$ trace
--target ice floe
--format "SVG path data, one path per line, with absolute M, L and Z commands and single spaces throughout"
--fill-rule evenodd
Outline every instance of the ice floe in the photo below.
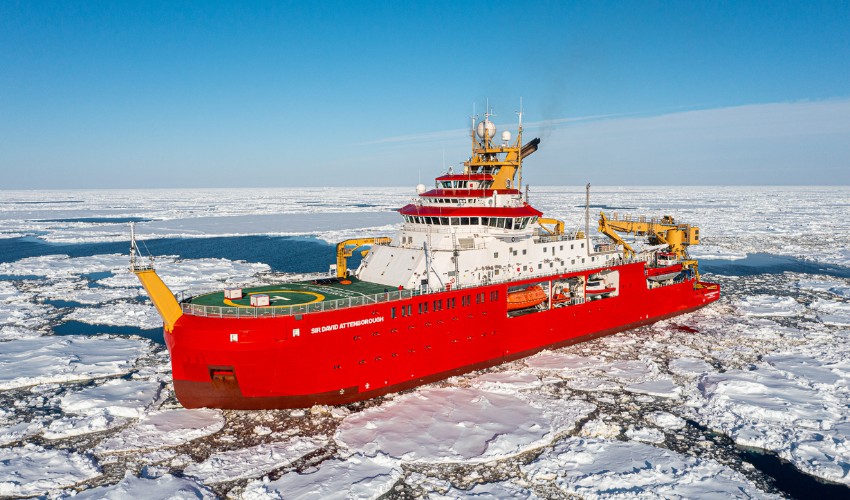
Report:
M 793 316 L 801 314 L 805 308 L 792 297 L 781 297 L 770 295 L 755 295 L 741 298 L 736 303 L 737 307 L 745 314 L 749 316 Z
M 850 302 L 841 302 L 818 299 L 810 306 L 815 313 L 818 320 L 826 324 L 846 327 L 850 325 Z
M 301 472 L 289 472 L 276 481 L 262 480 L 249 482 L 241 496 L 245 499 L 280 498 L 295 498 L 307 500 L 333 500 L 378 498 L 389 492 L 401 476 L 402 470 L 390 460 L 377 458 L 373 459 L 359 455 L 353 455 L 344 460 L 334 459 L 325 461 L 317 468 Z
M 297 438 L 287 442 L 279 442 L 267 443 L 240 449 L 215 453 L 202 462 L 188 466 L 183 472 L 187 475 L 196 478 L 204 484 L 210 484 L 262 476 L 276 469 L 289 465 L 296 460 L 315 451 L 325 444 L 326 440 L 321 438 Z
M 77 453 L 55 449 L 48 449 L 32 444 L 27 444 L 21 447 L 9 448 L 0 448 L 0 496 L 15 497 L 39 495 L 50 491 L 72 486 L 100 475 L 100 470 L 92 459 Z
M 122 326 L 131 326 L 146 329 L 151 329 L 162 327 L 163 323 L 161 318 L 154 307 L 150 303 L 144 304 L 133 302 L 118 302 L 96 307 L 82 307 L 76 308 L 64 319 L 95 325 Z
M 225 421 L 220 411 L 208 409 L 177 409 L 151 412 L 132 426 L 122 430 L 115 435 L 107 438 L 97 445 L 94 450 L 98 454 L 140 450 L 149 450 L 177 446 L 202 437 L 216 433 L 223 428 Z
M 400 460 L 436 462 L 477 461 L 512 455 L 546 442 L 551 427 L 541 410 L 533 407 L 517 397 L 478 390 L 449 388 L 445 389 L 425 388 L 415 393 L 404 395 L 377 407 L 371 408 L 345 418 L 336 433 L 336 441 L 353 451 L 370 456 L 382 453 Z
M 129 372 L 133 367 L 136 359 L 150 351 L 150 344 L 145 341 L 121 338 L 97 337 L 69 337 L 48 336 L 36 338 L 15 340 L 1 343 L 0 356 L 0 390 L 5 390 L 38 384 L 76 381 L 122 374 Z
M 147 407 L 158 397 L 162 385 L 160 381 L 116 379 L 108 381 L 100 385 L 84 388 L 78 391 L 68 393 L 61 397 L 61 406 L 64 412 L 88 415 L 104 413 L 120 417 L 139 418 L 143 416 Z
M 155 500 L 159 499 L 182 500 L 210 500 L 218 498 L 216 494 L 202 485 L 188 479 L 175 477 L 169 474 L 165 474 L 159 477 L 151 478 L 137 477 L 128 471 L 119 483 L 85 490 L 72 496 L 68 495 L 62 498 L 90 499 L 124 500 L 130 498 L 137 500 Z
M 554 485 L 563 495 L 575 495 L 585 498 L 621 497 L 626 498 L 735 498 L 771 497 L 758 489 L 741 474 L 714 461 L 690 457 L 665 449 L 637 442 L 608 441 L 573 437 L 561 441 L 530 464 L 521 467 L 533 483 Z
M 773 451 L 800 469 L 828 480 L 850 484 L 850 416 L 846 410 L 850 405 L 850 397 L 843 391 L 835 391 L 835 387 L 845 387 L 850 379 L 850 362 L 843 360 L 830 363 L 803 356 L 789 354 L 767 358 L 769 365 L 761 364 L 748 371 L 731 370 L 724 373 L 704 376 L 700 383 L 700 388 L 706 400 L 695 408 L 701 419 L 712 428 L 730 436 L 740 445 Z

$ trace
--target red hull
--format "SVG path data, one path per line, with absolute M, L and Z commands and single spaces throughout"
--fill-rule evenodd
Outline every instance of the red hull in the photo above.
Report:
M 241 409 L 294 408 L 322 404 L 341 404 L 370 398 L 527 356 L 547 348 L 554 348 L 633 328 L 697 309 L 719 298 L 719 286 L 690 281 L 649 289 L 642 262 L 610 268 L 620 271 L 619 296 L 606 298 L 509 317 L 507 307 L 508 283 L 434 293 L 403 300 L 298 316 L 255 319 L 234 319 L 183 315 L 165 337 L 171 355 L 176 396 L 185 408 L 206 407 Z M 510 286 L 540 284 L 547 289 L 551 279 L 594 274 L 595 270 L 511 283 Z M 449 298 L 454 298 L 455 308 L 448 308 Z M 421 303 L 432 305 L 419 313 Z

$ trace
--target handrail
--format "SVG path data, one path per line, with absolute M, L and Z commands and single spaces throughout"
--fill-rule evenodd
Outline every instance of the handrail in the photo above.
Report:
M 284 306 L 259 307 L 209 306 L 182 301 L 181 306 L 183 313 L 195 316 L 224 318 L 249 319 L 283 317 L 304 314 L 330 311 L 372 304 L 390 302 L 443 292 L 536 279 L 544 281 L 548 278 L 553 279 L 557 276 L 607 267 L 636 263 L 645 261 L 641 259 L 631 259 L 615 259 L 602 266 L 598 264 L 574 269 L 564 272 L 541 276 L 530 276 L 523 278 L 509 278 L 497 280 L 483 280 L 464 284 L 452 285 L 450 289 L 444 287 L 436 288 L 430 292 L 418 290 L 396 290 L 374 294 L 298 305 Z

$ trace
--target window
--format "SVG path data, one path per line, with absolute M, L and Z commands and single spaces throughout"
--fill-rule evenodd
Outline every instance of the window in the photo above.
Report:
M 542 263 L 538 263 L 538 269 L 542 269 Z
M 498 252 L 494 252 L 494 258 L 498 258 Z
M 506 218 L 506 229 L 513 229 L 513 219 L 508 218 L 507 220 Z
M 458 217 L 452 217 L 451 220 L 451 225 L 460 225 L 460 222 Z
M 497 227 L 500 228 L 505 228 L 505 219 L 503 218 L 498 218 L 497 221 Z
M 563 251 L 564 248 L 563 245 L 560 245 L 559 250 L 562 251 Z
M 547 247 L 544 247 L 543 249 L 544 253 L 547 253 Z
M 498 291 L 491 291 L 490 294 L 490 300 L 493 301 L 497 301 L 498 299 Z
M 481 220 L 481 225 L 485 226 L 489 225 L 489 217 L 482 217 Z
M 391 318 L 396 318 L 396 316 L 397 312 L 395 307 L 394 307 L 392 308 L 391 309 Z
M 440 220 L 441 225 L 449 225 L 449 218 L 447 217 L 441 217 Z
M 522 251 L 522 255 L 526 255 L 527 252 L 526 249 L 523 249 Z
M 473 217 L 471 218 L 470 219 L 470 225 L 478 225 L 479 223 L 479 218 L 477 217 Z

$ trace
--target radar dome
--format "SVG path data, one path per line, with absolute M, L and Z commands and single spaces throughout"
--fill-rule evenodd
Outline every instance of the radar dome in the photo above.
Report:
M 502 132 L 501 137 L 503 142 L 509 142 L 511 139 L 511 135 L 510 131 L 506 131 L 508 130 Z
M 416 190 L 417 194 L 422 194 L 426 191 L 426 187 L 425 185 L 421 183 L 416 186 Z
M 496 125 L 488 120 L 480 122 L 477 126 L 477 134 L 480 138 L 484 138 L 485 134 L 485 129 L 486 129 L 488 137 L 493 138 L 496 132 Z

